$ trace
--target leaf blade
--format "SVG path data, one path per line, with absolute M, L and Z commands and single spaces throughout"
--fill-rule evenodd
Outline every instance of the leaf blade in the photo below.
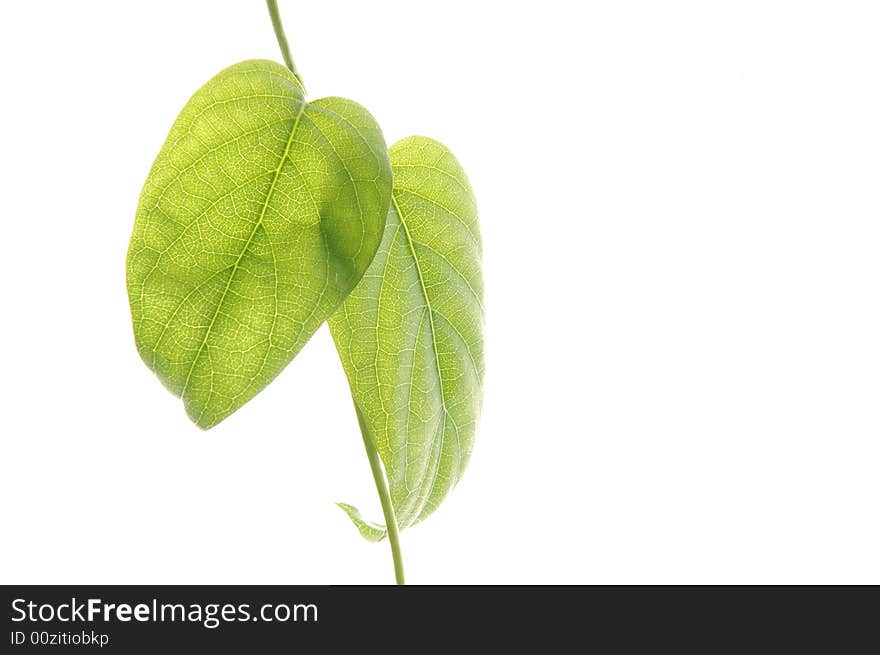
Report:
M 194 94 L 174 123 L 144 185 L 127 258 L 127 281 L 137 347 L 143 359 L 170 390 L 181 397 L 193 422 L 206 429 L 217 424 L 263 389 L 293 358 L 318 327 L 337 308 L 360 279 L 379 244 L 390 195 L 391 174 L 382 134 L 369 113 L 357 104 L 340 98 L 306 102 L 300 84 L 284 67 L 271 61 L 245 61 L 223 70 Z M 335 116 L 327 116 L 326 103 L 336 108 Z
M 390 153 L 394 175 L 394 188 L 385 233 L 374 260 L 360 284 L 329 322 L 357 406 L 362 410 L 369 435 L 384 464 L 400 529 L 426 518 L 458 482 L 469 458 L 481 405 L 483 368 L 481 247 L 475 200 L 463 170 L 449 149 L 426 137 L 409 137 L 391 147 Z

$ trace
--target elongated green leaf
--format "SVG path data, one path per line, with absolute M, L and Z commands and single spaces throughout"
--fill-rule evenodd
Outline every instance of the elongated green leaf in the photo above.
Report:
M 391 171 L 381 131 L 366 109 L 349 100 L 333 97 L 306 103 L 301 85 L 285 67 L 271 61 L 246 61 L 225 69 L 194 94 L 178 117 L 147 178 L 139 204 L 127 261 L 127 281 L 137 346 L 142 357 L 169 389 L 183 398 L 189 417 L 204 429 L 217 424 L 263 389 L 287 364 L 358 283 L 380 244 L 391 193 Z
M 365 421 L 368 435 L 383 461 L 400 529 L 427 518 L 460 479 L 470 455 L 482 399 L 483 370 L 481 244 L 474 196 L 460 164 L 444 145 L 423 137 L 410 137 L 395 144 L 390 150 L 394 181 L 392 204 L 381 246 L 362 281 L 329 322 L 356 404 Z M 376 525 L 365 522 L 355 508 L 344 508 L 364 535 L 376 539 Z

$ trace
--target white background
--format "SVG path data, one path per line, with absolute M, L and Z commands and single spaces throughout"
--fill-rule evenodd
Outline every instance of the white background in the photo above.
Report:
M 487 379 L 485 408 L 472 463 L 462 483 L 431 520 L 403 534 L 408 579 L 416 583 L 880 583 L 880 403 L 880 13 L 873 2 L 390 2 L 280 2 L 296 62 L 313 97 L 347 95 L 370 108 L 390 143 L 415 132 L 443 140 L 463 162 L 479 198 L 485 249 Z M 381 518 L 342 370 L 325 327 L 271 386 L 216 429 L 202 433 L 140 360 L 133 345 L 124 277 L 125 254 L 141 185 L 172 122 L 191 93 L 223 67 L 248 57 L 280 58 L 263 2 L 176 1 L 0 3 L 0 177 L 2 181 L 0 489 L 0 583 L 385 583 L 393 579 L 386 544 L 365 543 L 333 502 L 344 499 Z

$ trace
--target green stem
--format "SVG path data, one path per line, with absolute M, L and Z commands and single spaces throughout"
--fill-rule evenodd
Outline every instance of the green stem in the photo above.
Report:
M 276 0 L 266 0 L 266 2 L 272 23 L 279 46 L 286 64 L 302 87 L 305 88 L 301 77 L 292 58 L 287 40 L 281 20 Z
M 365 422 L 357 405 L 356 411 L 361 430 L 363 440 L 384 515 L 387 533 L 393 560 L 396 584 L 405 585 L 403 562 L 399 538 L 399 534 L 396 517 L 389 493 L 384 473 L 378 453 L 369 439 Z

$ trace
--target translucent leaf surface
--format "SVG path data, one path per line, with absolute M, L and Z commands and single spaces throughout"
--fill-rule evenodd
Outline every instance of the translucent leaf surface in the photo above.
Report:
M 458 161 L 441 143 L 422 137 L 409 137 L 389 149 L 395 183 L 384 237 L 374 260 L 360 284 L 331 319 L 330 325 L 357 407 L 366 425 L 366 433 L 383 461 L 399 526 L 406 527 L 428 517 L 461 478 L 470 456 L 482 400 L 483 366 L 481 244 L 474 194 Z M 348 505 L 345 509 L 360 530 L 375 540 L 375 525 L 366 522 Z
M 171 391 L 182 397 L 191 419 L 205 429 L 217 424 L 263 389 L 287 364 L 358 283 L 380 244 L 391 193 L 391 172 L 382 132 L 368 112 L 356 103 L 339 97 L 306 102 L 301 86 L 286 68 L 271 61 L 246 61 L 225 69 L 194 94 L 177 118 L 143 188 L 127 259 L 127 281 L 137 346 L 142 357 Z
M 359 510 L 355 506 L 340 502 L 337 504 L 349 517 L 358 529 L 362 536 L 369 541 L 380 541 L 385 538 L 386 534 L 385 526 L 371 522 L 363 518 Z

